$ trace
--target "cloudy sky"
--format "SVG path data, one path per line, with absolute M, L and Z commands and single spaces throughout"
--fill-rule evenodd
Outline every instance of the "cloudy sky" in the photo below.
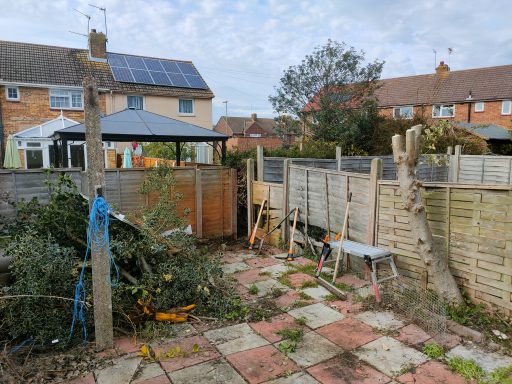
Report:
M 248 0 L 239 1 L 205 0 L 0 0 L 0 39 L 73 47 L 86 47 L 86 39 L 69 31 L 85 33 L 87 28 L 86 19 L 72 9 L 76 8 L 92 16 L 91 27 L 104 31 L 103 15 L 100 11 L 89 6 L 89 3 L 107 7 L 109 51 L 161 57 L 192 60 L 216 95 L 213 101 L 214 123 L 224 111 L 224 100 L 228 100 L 228 114 L 232 116 L 249 114 L 255 112 L 262 116 L 272 116 L 273 112 L 268 100 L 284 69 L 297 63 L 317 46 L 322 45 L 330 38 L 364 50 L 368 60 L 385 60 L 383 78 L 428 73 L 434 69 L 434 48 L 438 51 L 436 59 L 448 61 L 447 47 L 455 49 L 449 61 L 453 70 L 508 64 L 512 64 L 512 43 L 511 0 L 478 1 L 472 0 L 418 0 L 414 1 L 362 0 L 355 1 L 341 0 L 326 1 Z

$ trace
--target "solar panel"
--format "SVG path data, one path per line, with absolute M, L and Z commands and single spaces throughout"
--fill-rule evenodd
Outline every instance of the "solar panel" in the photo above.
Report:
M 181 73 L 176 63 L 171 61 L 166 61 L 162 60 L 161 63 L 161 64 L 164 68 L 165 71 L 171 73 Z
M 208 89 L 206 83 L 204 82 L 195 68 L 191 63 L 157 59 L 127 55 L 108 53 L 108 62 L 110 66 L 115 80 L 122 82 L 129 82 L 143 84 L 151 84 L 189 88 Z
M 159 60 L 155 59 L 151 59 L 145 58 L 144 61 L 148 70 L 153 71 L 164 71 L 164 70 Z
M 171 86 L 173 85 L 171 81 L 169 79 L 165 72 L 149 71 L 150 74 L 153 79 L 155 84 L 160 85 L 164 85 Z
M 126 68 L 118 67 L 111 66 L 111 68 L 114 78 L 116 81 L 125 82 L 134 82 L 134 79 L 130 70 L 130 69 Z
M 111 66 L 122 67 L 128 67 L 124 56 L 122 55 L 114 54 L 110 54 L 109 52 L 108 57 L 108 61 Z
M 184 76 L 182 74 L 168 73 L 167 73 L 174 86 L 181 87 L 185 87 L 189 88 L 190 87 Z
M 144 70 L 132 69 L 133 76 L 135 80 L 135 82 L 143 84 L 154 84 L 153 80 L 148 71 Z
M 199 75 L 185 75 L 185 77 L 190 85 L 191 88 L 204 88 L 207 86 L 206 85 Z
M 178 62 L 177 64 L 183 74 L 196 75 L 198 74 L 193 65 L 188 63 L 186 63 Z
M 139 57 L 129 56 L 125 56 L 126 60 L 128 64 L 129 68 L 134 69 L 146 70 L 146 66 L 144 65 L 144 61 L 143 59 Z

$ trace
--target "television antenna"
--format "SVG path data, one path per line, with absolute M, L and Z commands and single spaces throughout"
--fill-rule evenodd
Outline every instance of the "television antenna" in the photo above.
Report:
M 99 10 L 103 12 L 104 16 L 105 34 L 107 37 L 108 35 L 107 22 L 106 11 L 106 7 L 100 7 L 89 3 L 89 7 L 90 6 Z
M 91 16 L 75 8 L 74 9 L 74 10 L 82 15 L 87 18 L 87 33 L 85 34 L 72 31 L 68 31 L 71 33 L 86 37 L 88 37 L 88 36 L 90 25 Z

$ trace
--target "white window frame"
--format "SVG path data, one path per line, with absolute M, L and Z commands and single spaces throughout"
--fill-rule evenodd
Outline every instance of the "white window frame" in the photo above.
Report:
M 414 107 L 411 105 L 407 105 L 409 106 L 403 106 L 393 107 L 393 118 L 395 118 L 412 119 L 414 114 Z M 404 116 L 402 113 L 402 109 L 406 109 L 404 108 L 410 108 L 411 110 L 411 112 L 410 116 Z M 398 110 L 399 112 L 399 117 L 395 116 L 395 111 Z
M 260 133 L 250 133 L 249 136 L 251 138 L 261 138 L 262 136 L 262 134 Z
M 143 95 L 140 95 L 134 94 L 132 95 L 126 95 L 126 108 L 129 109 L 128 102 L 128 98 L 131 97 L 140 97 L 142 100 L 142 108 L 139 110 L 145 110 L 145 99 Z
M 511 115 L 512 113 L 512 100 L 502 100 L 501 113 L 501 115 Z M 505 105 L 507 105 L 508 103 L 508 111 L 505 110 Z
M 13 86 L 6 86 L 5 88 L 6 96 L 6 100 L 9 101 L 20 101 L 20 94 L 19 87 Z M 9 94 L 9 89 L 16 89 L 16 91 L 17 97 L 15 98 L 10 97 Z
M 455 104 L 436 104 L 432 106 L 432 118 L 450 118 L 455 117 L 455 108 L 456 108 Z M 447 109 L 451 107 L 453 108 L 453 112 L 451 116 L 443 116 L 442 110 Z M 435 116 L 434 113 L 434 108 L 436 107 L 440 107 L 440 114 L 439 116 Z
M 178 115 L 183 116 L 195 116 L 195 103 L 194 99 L 189 99 L 182 98 L 178 99 Z M 180 110 L 180 101 L 183 101 L 191 101 L 192 103 L 192 113 L 188 113 L 182 112 Z
M 475 113 L 484 112 L 485 108 L 485 104 L 482 100 L 481 102 L 475 102 L 474 107 L 474 111 Z M 481 106 L 481 108 L 476 107 L 478 106 Z
M 78 110 L 82 111 L 85 109 L 83 108 L 84 104 L 83 91 L 79 89 L 54 88 L 53 88 L 49 88 L 49 101 L 50 109 L 63 110 Z M 68 97 L 69 103 L 69 107 L 62 107 L 52 106 L 52 97 Z M 72 93 L 75 92 L 80 92 L 81 98 L 81 107 L 73 107 L 73 102 Z M 60 92 L 60 95 L 56 94 L 56 93 Z

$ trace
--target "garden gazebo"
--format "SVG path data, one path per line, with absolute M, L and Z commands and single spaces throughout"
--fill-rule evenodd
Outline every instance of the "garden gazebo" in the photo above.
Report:
M 226 156 L 226 142 L 229 136 L 185 122 L 142 110 L 126 109 L 100 118 L 102 141 L 121 142 L 176 142 L 176 165 L 180 166 L 181 154 L 181 144 L 189 142 L 221 142 L 221 152 L 222 164 L 224 164 Z M 55 164 L 64 165 L 67 157 L 67 142 L 73 140 L 85 141 L 85 124 L 78 124 L 73 126 L 56 131 L 50 136 L 54 142 L 54 148 L 61 148 L 61 151 L 55 150 Z M 57 146 L 60 140 L 61 145 Z

